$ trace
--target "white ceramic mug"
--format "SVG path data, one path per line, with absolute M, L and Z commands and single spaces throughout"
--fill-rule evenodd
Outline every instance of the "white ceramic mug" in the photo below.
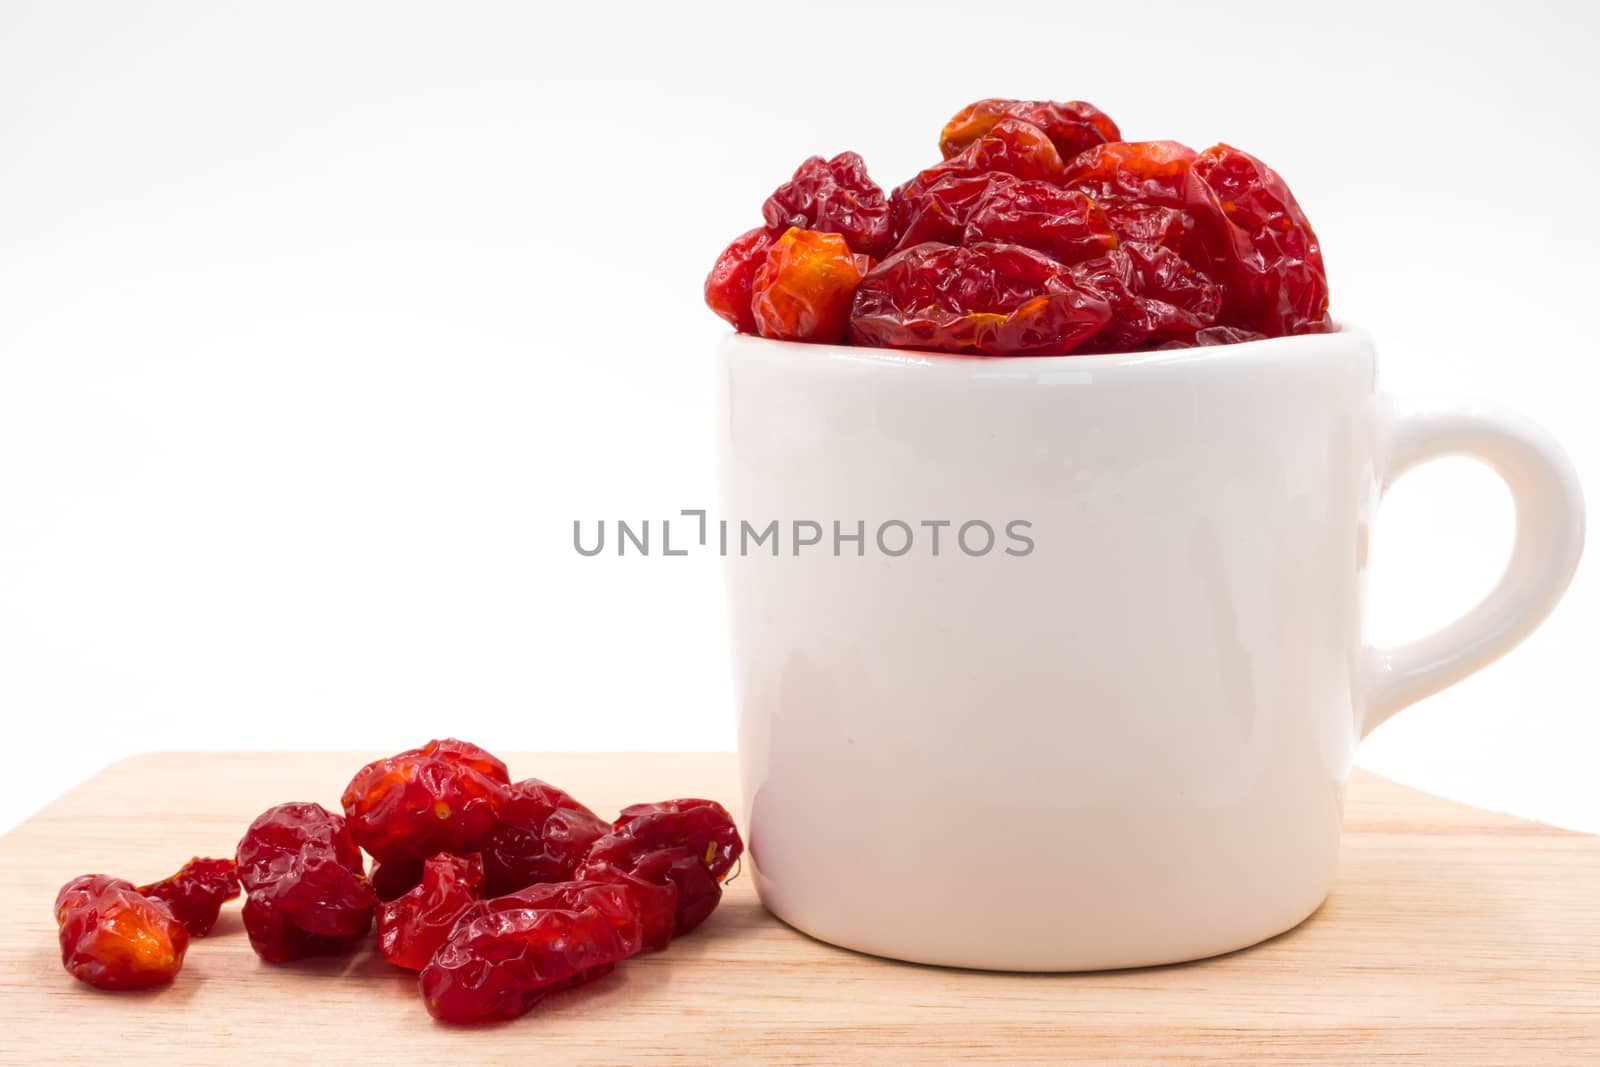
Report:
M 820 939 L 871 953 L 934 964 L 1027 971 L 1118 968 L 1194 959 L 1247 946 L 1294 926 L 1318 908 L 1334 881 L 1343 789 L 1359 739 L 1399 709 L 1452 683 L 1513 647 L 1545 617 L 1567 586 L 1582 549 L 1582 502 L 1575 474 L 1559 446 L 1528 422 L 1472 403 L 1397 401 L 1375 391 L 1374 347 L 1361 331 L 1340 331 L 1220 347 L 1126 355 L 987 359 L 728 338 L 720 350 L 723 509 L 746 823 L 758 892 L 777 916 Z M 1517 509 L 1516 545 L 1504 577 L 1478 607 L 1434 635 L 1395 649 L 1362 644 L 1362 590 L 1372 518 L 1381 492 L 1409 467 L 1448 454 L 1485 461 L 1509 484 Z

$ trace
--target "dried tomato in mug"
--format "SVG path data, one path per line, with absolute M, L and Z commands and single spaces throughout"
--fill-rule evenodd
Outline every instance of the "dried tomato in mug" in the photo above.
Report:
M 1174 252 L 1161 246 L 1127 243 L 1102 257 L 1076 265 L 1074 275 L 1082 284 L 1107 298 L 1113 313 L 1105 327 L 1077 350 L 1083 353 L 1132 351 L 1171 342 L 1193 343 L 1198 332 L 1215 324 L 1222 309 L 1222 288 Z
M 753 286 L 752 311 L 759 335 L 770 339 L 834 344 L 843 339 L 849 323 L 850 309 L 856 286 L 872 265 L 869 257 L 855 252 L 841 235 L 791 228 L 770 247 L 765 261 L 757 272 Z
M 752 293 L 756 274 L 763 263 L 775 238 L 765 227 L 758 227 L 743 234 L 728 245 L 719 256 L 704 283 L 704 297 L 708 307 L 742 333 L 753 334 L 757 332 L 757 325 L 751 309 Z
M 1215 195 L 1227 220 L 1235 227 L 1230 256 L 1221 271 L 1228 319 L 1269 336 L 1316 332 L 1328 329 L 1329 293 L 1321 249 L 1311 225 L 1281 176 L 1258 159 L 1224 143 L 1202 151 L 1193 163 L 1193 173 Z
M 935 184 L 955 176 L 966 177 L 1002 173 L 1025 179 L 1060 182 L 1066 166 L 1051 140 L 1037 127 L 1017 119 L 1003 119 L 954 156 L 923 170 L 895 190 L 891 197 L 895 231 L 902 234 L 906 231 L 927 190 Z M 896 247 L 908 247 L 903 240 Z
M 966 218 L 961 243 L 971 245 L 988 242 L 1019 245 L 1034 249 L 1062 263 L 1074 263 L 1104 255 L 1118 245 L 1118 238 L 1104 214 L 1087 195 L 1046 182 L 995 178 L 974 201 Z
M 1070 160 L 1080 153 L 1102 143 L 1123 140 L 1118 127 L 1108 116 L 1093 105 L 1082 101 L 1053 102 L 989 98 L 969 104 L 949 120 L 941 131 L 940 149 L 946 159 L 958 154 L 974 141 L 986 134 L 998 123 L 1008 118 L 1021 120 L 1036 126 L 1049 137 L 1063 160 Z
M 980 244 L 968 248 L 927 242 L 898 253 L 876 266 L 858 287 L 849 330 L 851 344 L 904 348 L 921 348 L 976 355 L 1058 355 L 1070 353 L 1105 325 L 1113 313 L 1108 300 L 1076 279 L 1071 268 L 1033 250 L 1014 245 Z
M 776 188 L 761 209 L 768 233 L 777 236 L 792 228 L 838 234 L 845 238 L 853 251 L 874 257 L 884 256 L 894 241 L 889 200 L 881 188 L 869 177 L 863 160 L 856 152 L 843 152 L 828 160 L 816 155 L 800 163 L 791 180 Z

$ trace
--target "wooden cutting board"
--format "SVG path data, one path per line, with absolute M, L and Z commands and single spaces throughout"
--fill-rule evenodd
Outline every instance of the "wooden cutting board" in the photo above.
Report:
M 103 871 L 140 881 L 162 876 L 192 854 L 228 854 L 247 821 L 276 801 L 314 799 L 334 807 L 345 780 L 369 756 L 321 753 L 155 754 L 117 763 L 0 840 L 0 1060 L 7 1063 L 294 1064 L 762 1062 L 1133 1061 L 1362 1064 L 1384 1056 L 1435 1063 L 1600 1063 L 1600 839 L 1471 809 L 1359 772 L 1350 784 L 1342 877 L 1328 904 L 1304 925 L 1259 947 L 1204 962 L 1145 970 L 1052 976 L 966 972 L 894 963 L 830 947 L 793 931 L 762 911 L 747 876 L 732 884 L 721 908 L 700 931 L 579 991 L 555 996 L 518 1022 L 471 1031 L 434 1025 L 416 995 L 415 980 L 368 951 L 346 959 L 273 967 L 255 959 L 231 904 L 212 937 L 193 943 L 182 975 L 165 991 L 101 994 L 70 979 L 60 968 L 51 904 L 59 884 L 80 872 Z M 555 780 L 604 813 L 632 801 L 690 794 L 736 799 L 734 758 L 724 754 L 567 754 L 510 757 L 513 774 Z

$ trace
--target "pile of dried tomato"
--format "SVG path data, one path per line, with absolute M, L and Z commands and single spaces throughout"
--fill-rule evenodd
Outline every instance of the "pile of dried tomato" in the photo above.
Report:
M 472 1023 L 519 1017 L 547 995 L 597 978 L 640 951 L 656 951 L 700 925 L 721 901 L 722 883 L 744 850 L 742 840 L 727 809 L 710 800 L 684 799 L 630 806 L 609 823 L 557 787 L 534 778 L 513 783 L 503 762 L 475 745 L 447 738 L 373 762 L 359 770 L 342 795 L 343 815 L 307 802 L 279 804 L 260 815 L 246 830 L 233 859 L 195 859 L 161 882 L 139 887 L 101 874 L 85 875 L 66 883 L 55 901 L 63 965 L 75 977 L 101 989 L 139 989 L 167 983 L 180 971 L 190 938 L 209 934 L 224 902 L 245 893 L 242 918 L 253 950 L 269 963 L 357 951 L 376 927 L 378 952 L 393 965 L 416 972 L 427 1011 L 444 1022 Z
M 763 205 L 763 224 L 735 239 L 720 255 L 705 282 L 705 302 L 739 331 L 779 340 L 925 349 L 986 356 L 1106 353 L 1234 342 L 1329 330 L 1327 279 L 1316 235 L 1282 178 L 1258 159 L 1223 143 L 1198 153 L 1173 141 L 1126 142 L 1109 116 L 1087 103 L 985 99 L 962 109 L 944 126 L 939 143 L 944 158 L 885 195 L 855 152 L 807 159 Z

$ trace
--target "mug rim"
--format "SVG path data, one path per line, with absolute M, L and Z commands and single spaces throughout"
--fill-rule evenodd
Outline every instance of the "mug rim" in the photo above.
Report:
M 833 345 L 778 340 L 740 333 L 724 334 L 720 345 L 802 357 L 809 361 L 864 366 L 943 367 L 951 369 L 983 367 L 998 371 L 1010 365 L 1021 371 L 1107 370 L 1124 367 L 1192 367 L 1198 364 L 1218 367 L 1288 357 L 1298 349 L 1309 349 L 1334 338 L 1371 346 L 1371 339 L 1365 330 L 1335 317 L 1331 330 L 1227 344 L 1141 352 L 1046 355 L 987 356 L 919 349 Z

